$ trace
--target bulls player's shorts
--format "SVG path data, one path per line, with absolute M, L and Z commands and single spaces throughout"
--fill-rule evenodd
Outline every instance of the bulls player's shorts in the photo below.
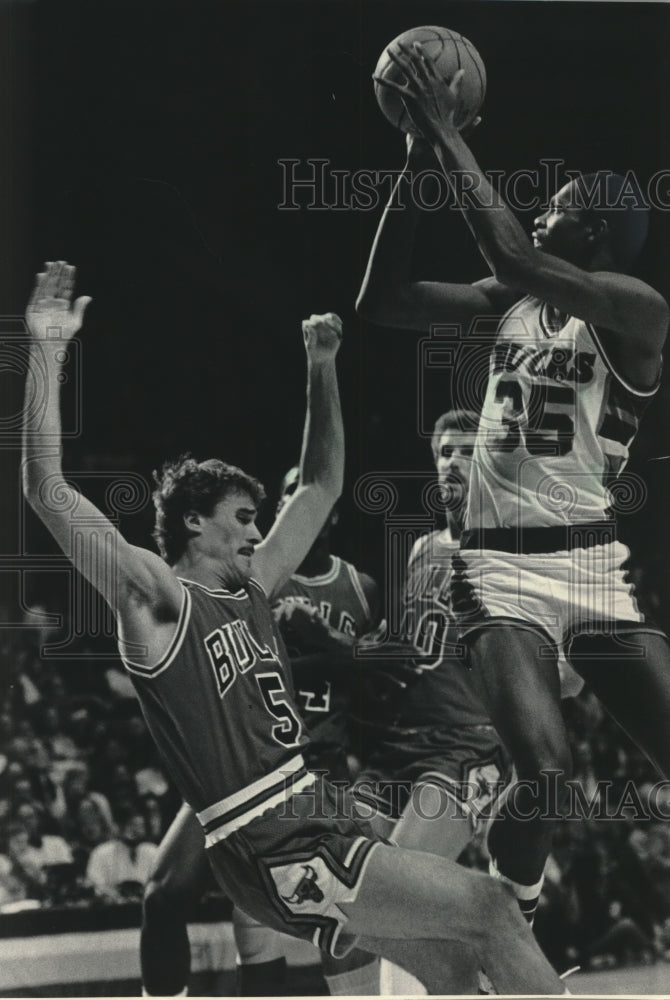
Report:
M 315 775 L 314 784 L 235 830 L 208 848 L 208 856 L 217 880 L 231 900 L 262 924 L 291 935 L 306 939 L 337 958 L 345 954 L 356 944 L 356 937 L 346 933 L 347 917 L 339 905 L 355 901 L 371 854 L 382 842 L 366 821 L 356 819 L 356 805 L 344 788 L 336 788 Z
M 563 697 L 576 696 L 584 683 L 568 662 L 570 641 L 577 635 L 611 635 L 620 648 L 622 657 L 629 659 L 635 654 L 625 642 L 625 633 L 660 630 L 647 622 L 637 605 L 634 589 L 622 567 L 630 555 L 628 548 L 618 541 L 597 543 L 607 526 L 594 525 L 590 532 L 587 526 L 567 526 L 563 528 L 533 528 L 517 533 L 515 529 L 488 529 L 464 533 L 460 551 L 453 555 L 450 588 L 451 606 L 460 638 L 465 642 L 482 628 L 506 625 L 529 628 L 538 633 L 538 657 L 552 659 L 557 656 Z M 550 550 L 550 545 L 561 538 L 562 550 Z
M 481 724 L 457 727 L 424 727 L 409 729 L 396 728 L 377 745 L 363 772 L 357 779 L 353 791 L 357 799 L 372 806 L 389 819 L 398 819 L 408 804 L 413 787 L 425 784 L 437 786 L 470 818 L 474 833 L 491 816 L 494 803 L 511 778 L 512 762 L 493 727 Z

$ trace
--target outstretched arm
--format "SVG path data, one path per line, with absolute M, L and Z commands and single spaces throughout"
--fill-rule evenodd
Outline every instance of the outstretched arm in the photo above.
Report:
M 27 500 L 74 565 L 104 597 L 113 609 L 123 615 L 132 599 L 156 606 L 162 603 L 168 619 L 170 606 L 178 612 L 181 594 L 176 578 L 158 556 L 129 545 L 107 518 L 89 501 L 75 490 L 64 478 L 61 461 L 60 384 L 69 342 L 81 327 L 90 298 L 81 297 L 71 304 L 76 269 L 64 262 L 46 263 L 46 272 L 38 274 L 26 314 L 30 336 L 29 361 L 23 419 L 23 488 Z M 43 398 L 43 406 L 34 406 L 35 398 Z
M 421 212 L 411 195 L 411 177 L 423 171 L 436 168 L 436 160 L 428 145 L 423 139 L 407 135 L 408 155 L 406 165 L 394 188 L 379 225 L 373 244 L 365 275 L 356 305 L 358 313 L 370 321 L 388 326 L 427 331 L 436 323 L 448 322 L 469 324 L 475 316 L 502 314 L 519 296 L 491 276 L 473 284 L 412 281 L 410 277 L 412 253 Z
M 664 299 L 646 284 L 627 275 L 605 271 L 588 271 L 534 247 L 514 214 L 492 188 L 454 122 L 463 70 L 458 72 L 450 84 L 438 76 L 433 63 L 417 43 L 412 50 L 400 46 L 399 51 L 389 53 L 401 69 L 407 81 L 404 86 L 385 80 L 386 84 L 400 93 L 415 124 L 432 146 L 467 222 L 490 269 L 499 282 L 548 302 L 564 312 L 635 340 L 636 349 L 656 359 L 666 336 L 668 321 L 668 306 Z
M 281 511 L 264 541 L 257 547 L 254 558 L 254 574 L 259 577 L 269 596 L 277 591 L 297 568 L 311 547 L 342 490 L 344 465 L 344 436 L 335 360 L 342 337 L 342 323 L 337 315 L 330 313 L 321 316 L 313 315 L 301 324 L 307 356 L 307 408 L 300 465 L 299 486 Z

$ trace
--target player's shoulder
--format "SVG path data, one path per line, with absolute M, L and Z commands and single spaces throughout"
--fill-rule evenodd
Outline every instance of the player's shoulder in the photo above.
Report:
M 452 539 L 448 529 L 438 529 L 420 536 L 414 544 L 409 557 L 409 563 L 410 565 L 420 558 L 428 558 L 432 555 L 439 554 L 450 553 L 458 548 L 458 543 Z
M 243 591 L 248 597 L 258 605 L 258 603 L 271 610 L 271 595 L 274 602 L 278 596 L 282 591 L 269 595 L 263 583 L 256 577 L 250 577 Z

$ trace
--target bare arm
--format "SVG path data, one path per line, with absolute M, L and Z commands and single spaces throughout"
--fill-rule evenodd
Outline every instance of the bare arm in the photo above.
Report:
M 412 118 L 432 146 L 483 256 L 498 281 L 543 300 L 567 313 L 635 341 L 635 348 L 649 357 L 657 358 L 667 333 L 669 310 L 665 299 L 644 283 L 627 275 L 605 271 L 588 271 L 535 248 L 512 211 L 493 190 L 468 146 L 454 124 L 462 70 L 450 84 L 437 76 L 431 60 L 424 58 L 420 45 L 414 51 L 404 50 L 393 56 L 407 78 L 406 86 L 388 84 L 401 93 Z
M 167 566 L 156 555 L 129 545 L 107 518 L 67 482 L 63 474 L 61 458 L 60 378 L 65 360 L 68 343 L 81 327 L 89 298 L 81 297 L 70 306 L 76 269 L 62 262 L 46 264 L 46 272 L 38 275 L 26 315 L 31 338 L 23 424 L 23 489 L 27 500 L 73 564 L 93 585 L 122 618 L 132 602 L 158 608 L 167 619 L 171 609 L 178 615 L 181 598 L 180 586 Z M 31 405 L 37 392 L 44 396 L 44 408 Z
M 358 577 L 370 611 L 370 617 L 367 631 L 372 630 L 378 626 L 381 616 L 380 597 L 378 585 L 374 579 L 367 574 L 362 573 L 358 573 Z
M 408 181 L 411 175 L 436 165 L 435 158 L 423 140 L 408 136 L 408 156 L 405 168 L 394 188 L 381 220 L 374 240 L 365 275 L 356 305 L 358 313 L 370 321 L 388 326 L 427 331 L 436 323 L 448 322 L 469 324 L 475 316 L 501 315 L 520 296 L 491 276 L 474 284 L 415 281 L 410 280 L 412 252 L 421 211 L 411 197 Z M 405 198 L 404 208 L 398 208 Z
M 300 478 L 298 488 L 281 511 L 264 541 L 257 547 L 254 558 L 254 572 L 260 579 L 269 595 L 275 593 L 298 567 L 311 547 L 342 490 L 344 465 L 344 436 L 335 360 L 342 336 L 342 326 L 340 318 L 330 313 L 323 316 L 312 316 L 302 324 L 307 360 L 307 408 L 300 465 Z

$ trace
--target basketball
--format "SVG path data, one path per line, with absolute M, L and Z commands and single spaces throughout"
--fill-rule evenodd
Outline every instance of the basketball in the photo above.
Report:
M 460 90 L 460 106 L 455 115 L 455 124 L 460 131 L 471 123 L 477 115 L 483 103 L 486 91 L 486 72 L 484 64 L 477 50 L 471 42 L 459 33 L 439 26 L 423 26 L 410 29 L 396 37 L 383 51 L 378 61 L 374 75 L 403 85 L 406 81 L 405 76 L 388 54 L 389 49 L 397 49 L 398 42 L 410 48 L 415 41 L 421 43 L 424 53 L 435 65 L 437 73 L 449 81 L 460 68 L 465 71 Z M 374 87 L 377 101 L 386 118 L 395 126 L 406 133 L 416 131 L 403 102 L 400 94 L 375 80 Z

